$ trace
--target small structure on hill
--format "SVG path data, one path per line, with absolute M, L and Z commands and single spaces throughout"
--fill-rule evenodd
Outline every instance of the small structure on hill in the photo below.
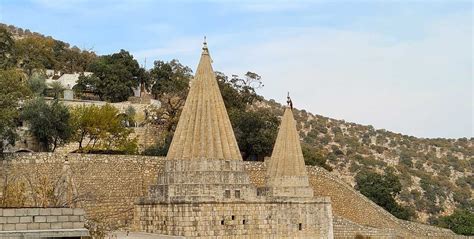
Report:
M 264 237 L 333 238 L 331 202 L 328 198 L 313 198 L 312 191 L 309 186 L 300 147 L 291 110 L 285 114 L 274 154 L 268 179 L 268 187 L 258 191 L 250 182 L 249 176 L 245 170 L 235 137 L 211 64 L 211 58 L 205 42 L 202 55 L 166 159 L 163 172 L 158 175 L 157 185 L 151 186 L 149 196 L 138 200 L 135 209 L 134 224 L 136 230 L 151 233 L 191 237 L 231 236 L 235 238 Z M 297 163 L 294 169 L 281 171 L 280 166 Z M 293 153 L 301 154 L 293 157 Z

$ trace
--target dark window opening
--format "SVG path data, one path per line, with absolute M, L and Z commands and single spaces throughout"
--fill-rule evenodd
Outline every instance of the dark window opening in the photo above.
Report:
M 163 224 L 166 225 L 166 221 L 163 221 Z
M 232 220 L 235 220 L 235 216 L 233 214 L 231 217 Z
M 245 219 L 244 221 L 243 219 L 242 224 L 245 225 L 246 221 Z
M 240 198 L 240 190 L 235 190 L 235 198 Z
M 231 166 L 230 168 L 230 161 L 226 161 L 225 164 L 225 168 L 226 170 L 230 170 Z
M 299 229 L 301 232 L 302 228 L 302 223 L 299 223 Z
M 221 225 L 224 225 L 224 220 L 221 220 Z
M 230 198 L 231 196 L 231 191 L 229 190 L 225 190 L 225 196 L 224 194 L 225 198 Z

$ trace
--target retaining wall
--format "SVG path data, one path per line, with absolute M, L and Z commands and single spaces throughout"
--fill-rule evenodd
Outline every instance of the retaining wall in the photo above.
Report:
M 6 178 L 9 182 L 24 181 L 27 186 L 27 192 L 40 185 L 43 178 L 49 178 L 53 182 L 59 180 L 63 171 L 63 166 L 66 159 L 70 162 L 70 169 L 79 200 L 78 201 L 85 210 L 87 219 L 107 222 L 111 229 L 123 227 L 130 225 L 133 215 L 133 205 L 136 199 L 147 195 L 149 185 L 156 184 L 157 175 L 162 169 L 164 161 L 162 157 L 156 157 L 133 155 L 96 155 L 37 153 L 20 153 L 9 156 L 1 162 L 0 179 L 0 189 L 4 187 Z M 450 230 L 399 220 L 375 204 L 329 172 L 321 168 L 308 166 L 310 183 L 314 190 L 315 196 L 330 196 L 332 203 L 333 215 L 347 219 L 356 224 L 367 227 L 393 229 L 399 236 L 410 237 L 436 237 L 451 238 L 455 236 Z M 263 186 L 265 177 L 265 164 L 261 162 L 244 162 L 244 168 L 249 173 L 251 182 L 257 186 Z M 25 203 L 29 206 L 34 206 L 35 200 L 29 197 Z M 372 239 L 377 236 L 371 235 Z

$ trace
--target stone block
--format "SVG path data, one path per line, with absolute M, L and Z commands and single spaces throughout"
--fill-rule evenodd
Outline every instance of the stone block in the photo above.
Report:
M 62 229 L 62 223 L 60 222 L 55 222 L 51 223 L 51 229 Z
M 57 218 L 58 220 L 56 221 L 61 222 L 65 222 L 69 221 L 69 216 L 58 216 Z
M 73 209 L 71 208 L 62 208 L 62 215 L 73 215 Z
M 34 222 L 41 223 L 42 223 L 46 222 L 46 218 L 48 217 L 44 216 L 35 216 L 33 217 L 34 221 Z
M 69 216 L 69 217 L 68 221 L 75 222 L 84 221 L 80 219 L 82 218 L 81 217 L 83 216 Z
M 13 216 L 15 217 L 7 217 L 7 223 L 19 223 L 19 217 Z
M 39 223 L 40 227 L 39 225 L 39 229 L 44 230 L 51 229 L 51 223 L 47 223 L 45 222 L 43 223 Z
M 6 231 L 14 231 L 15 229 L 15 225 L 17 224 L 3 224 L 3 230 Z
M 62 225 L 62 229 L 70 229 L 74 228 L 73 226 L 73 222 L 63 222 Z
M 62 208 L 50 208 L 50 215 L 54 215 L 58 216 L 62 214 Z
M 40 208 L 39 211 L 39 215 L 45 216 L 50 215 L 51 215 L 51 210 L 48 208 Z
M 15 216 L 15 209 L 3 209 L 3 217 Z
M 34 216 L 39 215 L 40 215 L 40 211 L 39 208 L 30 208 L 26 209 L 28 210 L 28 215 Z
M 46 222 L 58 222 L 58 216 L 54 216 L 50 215 L 51 216 L 46 216 Z
M 39 230 L 40 228 L 40 223 L 28 223 L 27 225 L 27 229 L 30 230 Z
M 20 217 L 20 223 L 29 223 L 33 222 L 33 217 L 31 216 L 22 216 L 24 217 Z
M 5 224 L 7 221 L 7 217 L 0 217 L 0 225 L 3 224 Z
M 19 217 L 23 216 L 27 216 L 28 214 L 28 209 L 26 208 L 18 208 L 20 209 L 15 209 L 15 216 L 19 216 Z
M 73 228 L 77 229 L 78 228 L 84 228 L 84 222 L 73 222 Z
M 27 224 L 25 223 L 19 223 L 18 225 L 17 223 L 15 227 L 17 228 L 15 230 L 19 231 L 22 230 L 27 230 Z

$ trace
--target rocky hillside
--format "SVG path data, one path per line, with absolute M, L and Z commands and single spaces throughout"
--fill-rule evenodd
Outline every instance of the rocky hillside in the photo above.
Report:
M 472 197 L 474 182 L 473 168 L 474 160 L 474 138 L 448 139 L 427 139 L 404 135 L 372 127 L 329 118 L 312 114 L 304 110 L 295 110 L 295 118 L 298 123 L 298 128 L 303 143 L 314 149 L 318 155 L 327 159 L 326 163 L 332 168 L 333 172 L 350 185 L 355 186 L 355 175 L 362 169 L 373 169 L 382 173 L 388 167 L 393 167 L 400 179 L 403 189 L 396 199 L 403 205 L 412 207 L 416 212 L 416 221 L 430 223 L 439 216 L 451 214 L 455 208 L 465 208 L 472 209 L 473 204 Z M 271 100 L 263 102 L 260 106 L 270 109 L 280 116 L 283 111 L 283 106 Z

